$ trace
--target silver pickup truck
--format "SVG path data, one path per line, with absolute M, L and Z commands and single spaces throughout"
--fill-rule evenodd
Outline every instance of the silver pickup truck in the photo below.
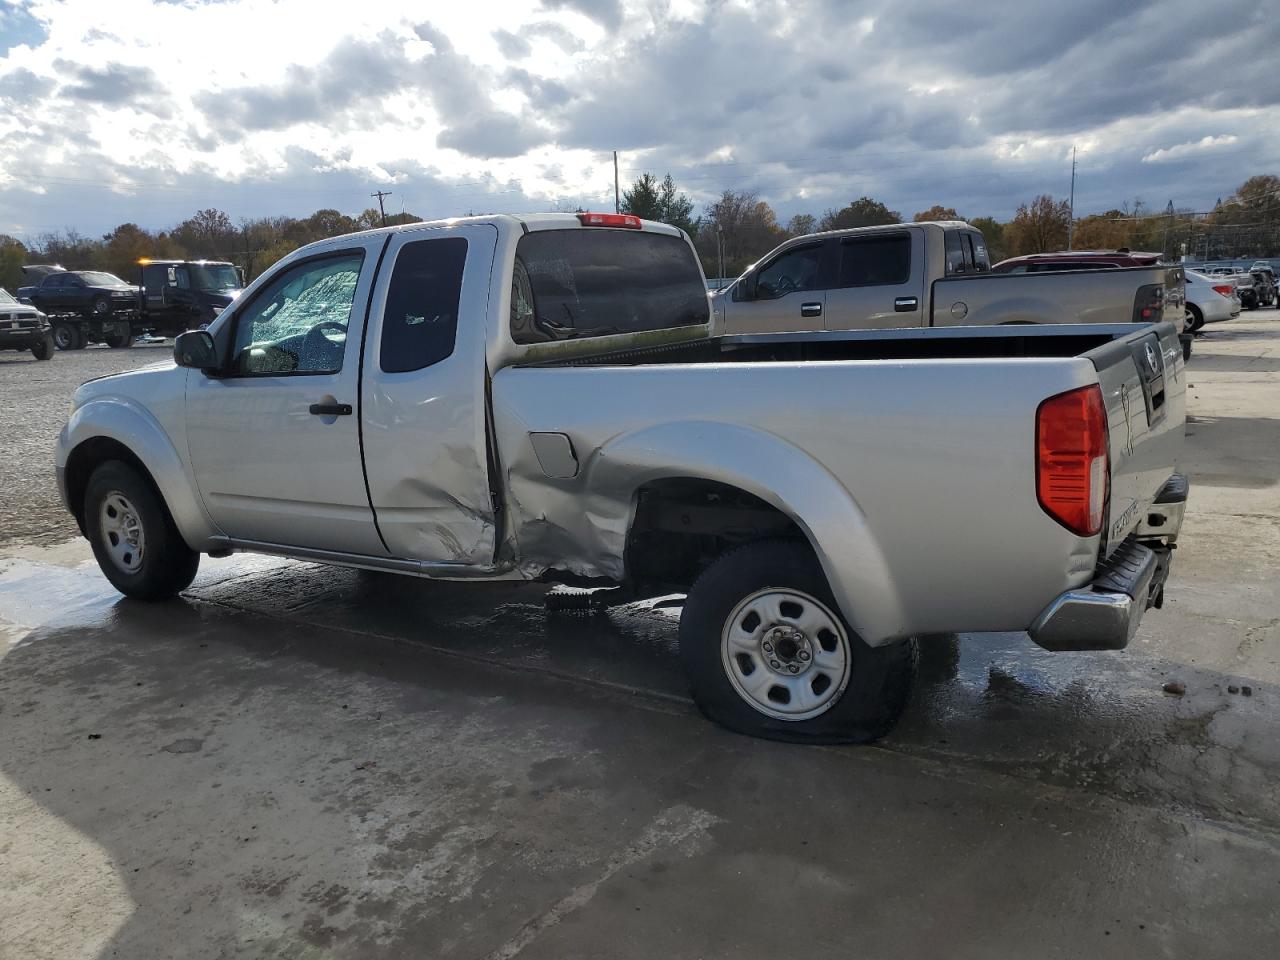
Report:
M 714 295 L 718 332 L 729 334 L 763 332 L 1040 323 L 1112 323 L 1169 321 L 1179 330 L 1185 360 L 1190 356 L 1192 333 L 1184 328 L 1185 299 L 1181 266 L 1155 266 L 993 275 L 983 235 L 962 220 L 855 228 L 792 238 L 770 252 L 728 287 Z
M 56 448 L 57 483 L 107 578 L 128 597 L 169 598 L 191 583 L 201 554 L 255 551 L 431 578 L 544 581 L 591 588 L 601 605 L 686 593 L 679 639 L 695 700 L 709 716 L 739 731 L 804 742 L 868 741 L 888 731 L 906 700 L 920 636 L 947 632 L 1024 630 L 1049 650 L 1123 648 L 1148 606 L 1160 604 L 1187 491 L 1174 466 L 1183 438 L 1186 378 L 1171 325 L 976 328 L 713 337 L 703 277 L 689 239 L 675 229 L 619 214 L 478 217 L 384 229 L 312 243 L 265 272 L 207 329 L 178 337 L 174 363 L 90 381 L 79 388 Z

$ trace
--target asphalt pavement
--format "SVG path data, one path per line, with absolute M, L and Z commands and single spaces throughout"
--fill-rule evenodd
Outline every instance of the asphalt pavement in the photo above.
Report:
M 1164 610 L 1149 612 L 1133 645 L 1117 653 L 1047 654 L 1019 634 L 928 638 L 917 691 L 900 726 L 875 748 L 805 748 L 739 738 L 704 721 L 687 700 L 677 658 L 675 610 L 643 603 L 599 615 L 546 615 L 540 587 L 431 583 L 253 556 L 208 561 L 184 598 L 155 606 L 123 601 L 109 589 L 78 539 L 54 544 L 67 523 L 41 518 L 0 552 L 0 957 L 529 957 L 1199 958 L 1273 956 L 1280 933 L 1280 593 L 1280 311 L 1262 311 L 1211 329 L 1195 346 L 1185 464 L 1194 486 Z M 46 445 L 65 409 L 70 383 L 58 398 Z M 0 390 L 16 374 L 0 360 Z

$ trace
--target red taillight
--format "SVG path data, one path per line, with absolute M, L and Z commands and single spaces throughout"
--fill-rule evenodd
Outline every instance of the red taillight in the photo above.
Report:
M 1228 298 L 1232 298 L 1235 292 L 1235 287 L 1231 285 L 1215 285 L 1211 288 L 1219 294 Z
M 1108 480 L 1108 447 L 1107 420 L 1100 386 L 1092 385 L 1060 394 L 1045 400 L 1037 410 L 1037 497 L 1042 508 L 1058 522 L 1080 536 L 1094 536 L 1101 530 Z
M 1164 288 L 1162 284 L 1139 286 L 1135 299 L 1133 317 L 1134 322 L 1156 322 L 1162 319 L 1164 308 Z
M 583 226 L 591 226 L 642 229 L 641 219 L 632 215 L 620 214 L 596 213 L 578 213 L 578 218 Z

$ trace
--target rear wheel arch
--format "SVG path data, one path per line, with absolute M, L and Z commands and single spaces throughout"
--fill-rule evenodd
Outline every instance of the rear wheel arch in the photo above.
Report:
M 648 481 L 635 491 L 624 551 L 624 564 L 629 584 L 641 594 L 689 588 L 717 558 L 747 543 L 765 539 L 796 540 L 814 548 L 799 522 L 785 511 L 736 485 L 695 476 L 676 476 Z

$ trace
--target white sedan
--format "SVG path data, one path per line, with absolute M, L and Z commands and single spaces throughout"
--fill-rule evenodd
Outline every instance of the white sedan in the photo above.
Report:
M 1187 269 L 1185 276 L 1187 326 L 1196 333 L 1207 323 L 1226 321 L 1238 317 L 1241 311 L 1241 302 L 1236 284 L 1231 277 L 1213 276 Z

